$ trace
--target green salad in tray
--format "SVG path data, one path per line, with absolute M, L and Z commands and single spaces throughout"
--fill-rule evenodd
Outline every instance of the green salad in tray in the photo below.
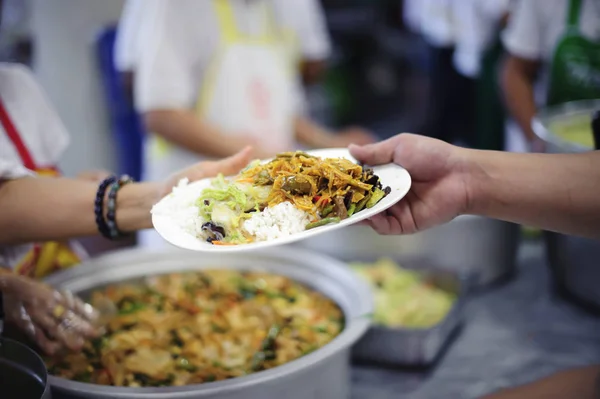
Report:
M 457 298 L 455 294 L 444 290 L 430 283 L 420 274 L 414 271 L 405 269 L 390 259 L 381 259 L 372 264 L 362 263 L 353 263 L 352 267 L 358 274 L 368 282 L 374 292 L 375 309 L 373 320 L 376 324 L 390 327 L 420 329 L 430 328 L 441 322 L 451 310 Z

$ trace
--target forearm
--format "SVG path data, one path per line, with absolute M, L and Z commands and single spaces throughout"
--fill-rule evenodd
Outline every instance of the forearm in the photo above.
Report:
M 12 244 L 72 238 L 97 234 L 94 210 L 94 202 L 99 185 L 87 181 L 58 178 L 23 178 L 4 182 L 0 188 L 0 244 Z M 117 225 L 122 232 L 129 232 L 152 227 L 150 211 L 157 198 L 159 188 L 156 183 L 137 183 L 124 186 L 118 193 L 116 208 Z
M 464 150 L 467 161 L 467 183 L 469 190 L 469 213 L 476 214 L 538 227 L 557 232 L 600 238 L 600 159 L 600 152 L 592 152 L 580 154 L 524 154 L 468 150 Z
M 529 75 L 516 65 L 516 62 L 509 58 L 506 62 L 502 74 L 502 84 L 506 105 L 510 113 L 517 123 L 529 141 L 535 140 L 536 136 L 531 126 L 531 122 L 537 111 L 534 94 L 533 83 L 533 77 Z
M 245 147 L 247 143 L 240 140 L 233 140 L 228 136 L 224 135 L 220 129 L 198 117 L 195 113 L 188 110 L 166 110 L 162 111 L 154 111 L 150 112 L 145 115 L 145 121 L 147 130 L 162 137 L 171 142 L 190 151 L 210 157 L 218 158 L 222 158 L 230 156 L 236 153 Z
M 297 140 L 301 143 L 313 148 L 324 148 L 331 147 L 333 142 L 333 134 L 324 128 L 314 123 L 307 118 L 300 116 L 296 118 L 295 125 L 295 131 Z

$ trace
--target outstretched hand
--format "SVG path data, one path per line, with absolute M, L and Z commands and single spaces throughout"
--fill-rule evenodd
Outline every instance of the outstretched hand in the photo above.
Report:
M 435 139 L 412 134 L 401 134 L 385 141 L 364 146 L 350 145 L 350 152 L 356 159 L 370 166 L 374 166 L 393 162 L 407 169 L 412 179 L 412 186 L 405 198 L 385 212 L 372 217 L 365 222 L 380 234 L 388 235 L 397 234 L 411 234 L 449 221 L 467 211 L 469 204 L 469 179 L 462 153 L 463 149 Z

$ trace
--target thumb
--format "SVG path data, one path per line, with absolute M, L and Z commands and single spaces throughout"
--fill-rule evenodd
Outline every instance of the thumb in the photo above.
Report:
M 222 174 L 226 176 L 233 175 L 237 173 L 246 166 L 251 160 L 253 148 L 250 146 L 227 158 L 221 160 L 203 164 L 202 163 L 198 165 L 199 172 L 204 176 L 215 176 L 218 174 Z M 190 180 L 194 180 L 191 177 Z
M 226 175 L 230 175 L 238 173 L 242 169 L 250 163 L 252 156 L 253 147 L 247 146 L 242 150 L 235 154 L 229 157 L 222 160 L 216 162 L 215 167 L 219 169 L 219 173 L 222 173 Z
M 378 165 L 390 163 L 393 161 L 395 151 L 402 139 L 402 133 L 391 138 L 381 142 L 362 146 L 351 144 L 349 148 L 351 155 L 361 162 L 368 165 Z

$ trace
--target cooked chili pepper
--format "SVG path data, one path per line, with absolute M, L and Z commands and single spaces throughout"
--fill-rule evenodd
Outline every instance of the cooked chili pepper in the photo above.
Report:
M 314 203 L 318 203 L 322 198 L 323 197 L 318 195 L 313 197 L 313 201 Z M 328 198 L 323 201 L 322 202 L 323 205 L 326 205 L 330 203 L 332 199 Z
M 288 192 L 292 194 L 301 195 L 309 195 L 313 191 L 311 182 L 304 176 L 300 175 L 294 175 L 283 178 L 281 189 Z

